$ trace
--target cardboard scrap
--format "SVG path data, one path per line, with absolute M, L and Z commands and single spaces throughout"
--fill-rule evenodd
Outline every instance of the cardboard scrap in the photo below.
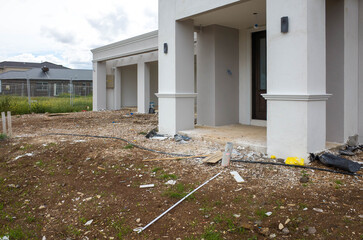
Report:
M 244 182 L 244 179 L 240 176 L 238 172 L 234 171 L 232 171 L 230 172 L 233 177 L 234 177 L 238 184 L 239 183 Z
M 204 158 L 202 161 L 205 163 L 212 163 L 214 164 L 221 160 L 223 156 L 223 153 L 222 152 L 218 152 L 214 154 L 213 154 L 208 157 Z

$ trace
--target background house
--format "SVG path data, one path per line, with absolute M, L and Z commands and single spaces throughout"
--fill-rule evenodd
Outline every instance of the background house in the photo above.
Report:
M 69 69 L 65 68 L 49 68 L 44 66 L 41 68 L 35 68 L 25 71 L 10 71 L 0 74 L 0 94 L 10 95 L 27 96 L 28 94 L 28 85 L 30 89 L 30 97 L 39 96 L 57 96 L 63 93 L 72 93 L 76 95 L 85 96 L 92 94 L 92 70 Z
M 69 68 L 49 62 L 36 63 L 30 62 L 24 62 L 6 61 L 2 61 L 4 62 L 0 62 L 0 73 L 2 73 L 10 71 L 25 71 L 29 70 L 33 68 L 40 68 L 44 66 L 47 66 L 48 68 L 57 69 L 69 69 Z

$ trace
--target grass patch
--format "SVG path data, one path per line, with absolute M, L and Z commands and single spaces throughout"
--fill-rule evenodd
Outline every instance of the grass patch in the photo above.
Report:
M 7 135 L 2 133 L 0 133 L 0 141 L 3 140 L 7 139 Z
M 158 173 L 157 172 L 162 170 L 162 168 L 160 167 L 154 167 L 156 168 L 152 169 L 152 172 Z
M 166 180 L 171 180 L 169 179 L 176 180 L 178 178 L 175 174 L 163 174 L 159 176 L 159 179 Z
M 338 185 L 342 185 L 343 184 L 341 180 L 337 180 L 334 182 Z
M 127 144 L 128 145 L 124 146 L 124 149 L 131 149 L 135 147 L 131 144 Z
M 125 223 L 124 219 L 122 219 L 112 223 L 112 227 L 116 230 L 116 237 L 119 239 L 124 239 L 125 235 L 131 234 L 132 230 L 129 226 L 125 225 Z
M 218 240 L 223 239 L 220 235 L 220 233 L 215 230 L 214 226 L 210 226 L 206 228 L 202 236 L 201 237 L 202 239 L 209 240 Z
M 262 208 L 263 209 L 257 209 L 255 212 L 256 215 L 260 217 L 260 219 L 262 219 L 266 217 L 266 213 L 267 211 L 266 210 Z
M 184 197 L 188 194 L 187 189 L 187 187 L 182 183 L 180 183 L 173 186 L 170 186 L 167 190 L 162 193 L 163 196 L 166 196 L 172 198 L 180 199 Z M 195 197 L 193 194 L 187 199 L 195 199 Z
M 70 103 L 69 96 L 67 97 L 60 96 L 56 97 L 32 97 L 31 99 L 32 101 L 29 109 L 28 99 L 27 97 L 13 96 L 0 96 L 0 112 L 12 111 L 10 112 L 15 115 L 34 113 L 46 113 L 44 112 L 53 113 L 78 112 L 84 110 L 92 110 L 92 96 L 88 96 L 84 97 L 77 96 L 73 98 L 73 107 Z

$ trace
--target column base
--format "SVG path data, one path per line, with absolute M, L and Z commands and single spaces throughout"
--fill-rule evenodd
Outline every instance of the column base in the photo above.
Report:
M 296 157 L 304 158 L 307 164 L 309 161 L 309 153 L 313 153 L 321 151 L 325 149 L 326 141 L 326 101 L 330 95 L 326 94 L 320 95 L 275 95 L 265 94 L 264 96 L 267 100 L 267 151 L 268 155 L 274 155 L 279 158 Z
M 163 134 L 173 135 L 183 130 L 189 130 L 194 128 L 194 106 L 195 98 L 197 94 L 193 93 L 187 94 L 183 93 L 165 94 L 161 94 L 159 93 L 155 95 L 159 98 L 159 132 Z

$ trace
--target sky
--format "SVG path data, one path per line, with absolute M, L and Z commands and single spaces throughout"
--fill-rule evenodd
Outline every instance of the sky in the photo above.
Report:
M 82 69 L 91 69 L 92 54 L 89 50 L 108 44 L 151 31 L 157 30 L 158 22 L 157 23 L 158 0 L 0 0 L 0 62 L 5 61 L 39 62 L 48 61 L 68 67 Z

